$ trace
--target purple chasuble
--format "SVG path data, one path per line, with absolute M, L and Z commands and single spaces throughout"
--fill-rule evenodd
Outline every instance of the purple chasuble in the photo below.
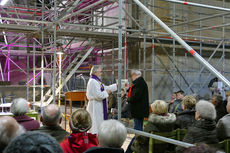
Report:
M 102 103 L 103 101 L 103 108 L 104 120 L 107 120 L 108 119 L 107 108 L 107 104 L 106 99 L 103 99 Z M 91 78 L 97 80 L 100 84 L 101 88 L 101 92 L 103 92 L 105 89 L 100 79 L 95 75 L 91 75 Z

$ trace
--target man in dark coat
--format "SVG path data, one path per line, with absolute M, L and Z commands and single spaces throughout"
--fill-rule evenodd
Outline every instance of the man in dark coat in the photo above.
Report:
M 143 124 L 144 118 L 149 116 L 149 104 L 148 87 L 143 77 L 141 77 L 141 72 L 138 70 L 132 70 L 131 72 L 132 84 L 128 91 L 128 99 L 127 101 L 129 102 L 131 114 L 131 117 L 134 118 L 134 129 L 142 131 L 143 129 Z M 135 138 L 133 138 L 130 143 L 127 150 L 126 149 L 126 153 L 132 153 L 131 146 Z
M 143 77 L 141 77 L 141 72 L 138 70 L 132 70 L 131 75 L 132 81 L 133 81 L 128 93 L 128 101 L 130 105 L 131 116 L 134 118 L 134 129 L 142 131 L 143 129 L 143 122 L 145 117 L 148 117 L 149 113 L 149 102 L 148 87 Z
M 44 125 L 37 130 L 40 132 L 45 133 L 50 135 L 56 139 L 59 143 L 65 140 L 65 138 L 69 136 L 69 133 L 64 130 L 59 124 L 60 124 L 62 119 L 61 112 L 60 108 L 56 105 L 55 104 L 51 104 L 45 107 L 44 108 L 40 119 L 43 124 Z

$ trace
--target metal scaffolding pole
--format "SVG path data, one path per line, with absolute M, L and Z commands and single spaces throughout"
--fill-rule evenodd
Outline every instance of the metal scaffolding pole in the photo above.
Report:
M 53 31 L 54 29 L 54 45 L 53 43 L 54 47 L 54 52 L 53 57 L 54 55 L 53 70 L 53 76 L 52 85 L 53 103 L 57 102 L 56 101 L 56 91 L 55 93 L 56 86 L 55 88 L 56 84 L 56 63 L 57 59 L 56 54 L 57 46 L 56 41 L 57 25 L 56 21 L 57 19 L 57 1 L 54 1 L 54 21 L 55 23 L 53 29 L 54 27 Z
M 199 93 L 205 86 L 208 80 L 210 80 L 211 74 L 213 74 L 209 72 L 208 78 L 207 76 L 205 80 L 206 81 L 202 81 L 204 82 L 198 92 Z M 222 60 L 223 56 L 222 56 L 218 61 L 215 67 L 218 67 Z
M 155 81 L 154 83 L 155 69 L 155 54 L 154 39 L 154 34 L 152 37 L 152 92 L 151 96 L 152 94 L 152 98 L 151 102 L 153 102 L 155 98 L 154 97 Z M 155 25 L 154 26 L 155 23 L 153 19 L 151 20 L 153 20 L 152 23 L 152 29 L 154 29 Z M 152 0 L 152 6 L 154 6 L 154 0 Z M 152 7 L 152 11 L 154 14 L 154 7 Z
M 144 74 L 143 72 L 143 78 L 146 79 L 146 27 L 147 29 L 146 24 L 146 13 L 144 13 L 144 26 L 143 31 L 144 35 L 143 40 L 144 45 L 143 43 L 144 47 L 143 52 L 143 63 L 144 71 L 143 69 Z M 144 4 L 146 7 L 146 0 L 144 0 Z
M 41 99 L 40 97 L 41 101 L 41 109 L 42 111 L 42 106 L 44 105 L 42 105 L 44 101 L 43 96 L 44 98 L 44 24 L 41 24 L 41 38 L 42 36 L 41 41 L 42 45 L 41 56 Z M 42 21 L 44 21 L 44 13 L 45 9 L 44 4 L 44 0 L 42 0 Z M 35 78 L 34 79 L 35 81 Z
M 35 62 L 36 64 L 35 59 L 36 61 L 35 56 L 35 50 L 36 52 L 35 47 L 35 42 L 33 39 L 33 102 L 34 104 L 36 99 L 35 98 L 36 88 L 35 87 L 36 83 L 35 80 L 36 82 L 35 77 L 36 73 L 35 70 L 36 66 L 35 68 Z
M 29 57 L 30 52 L 30 48 L 28 47 L 27 48 L 27 53 L 26 57 L 27 61 L 26 59 L 27 63 L 26 65 L 27 69 L 27 83 L 29 80 L 30 66 L 29 65 L 30 61 L 29 63 L 30 55 Z M 30 84 L 27 84 L 27 91 L 26 98 L 28 102 L 29 100 L 29 88 Z M 27 47 L 28 45 L 29 47 L 30 38 L 31 37 L 27 36 L 27 41 L 26 39 Z
M 178 36 L 180 34 L 189 33 L 193 33 L 198 31 L 211 30 L 219 28 L 224 28 L 222 27 L 230 26 L 230 23 L 225 23 L 227 24 L 222 24 L 218 25 L 210 26 L 202 28 L 190 30 L 182 32 L 178 32 Z
M 223 55 L 223 58 L 222 61 L 223 59 L 222 64 L 223 64 L 222 67 L 222 73 L 224 76 L 225 70 L 225 41 L 224 41 L 222 47 L 223 53 L 222 57 Z M 223 27 L 222 29 L 222 33 L 223 41 L 225 38 L 225 27 Z M 225 16 L 223 16 L 222 19 L 222 24 L 225 24 Z M 223 8 L 225 5 L 225 0 L 223 0 L 223 3 L 222 1 L 223 4 Z
M 202 57 L 202 41 L 201 37 L 202 35 L 202 31 L 200 31 L 200 54 Z M 201 72 L 199 75 L 199 88 L 201 88 L 202 74 Z M 202 26 L 202 20 L 200 20 L 200 26 L 199 24 L 201 30 Z M 200 19 L 202 17 L 201 12 L 202 14 L 202 9 L 200 9 Z M 203 68 L 202 67 L 201 62 L 199 65 L 199 69 Z M 202 1 L 203 0 L 200 0 L 200 4 Z
M 1 61 L 0 64 L 0 70 L 2 81 L 4 81 L 4 78 L 2 68 Z
M 200 7 L 211 9 L 213 9 L 221 11 L 226 11 L 230 12 L 230 9 L 228 8 L 223 7 L 219 7 L 215 6 L 202 4 L 190 2 L 177 0 L 163 0 L 165 1 L 175 3 L 186 5 L 188 5 Z
M 138 0 L 132 0 L 148 14 L 161 26 L 174 38 L 191 54 L 195 59 L 206 67 L 210 72 L 221 80 L 229 87 L 230 87 L 230 82 L 220 73 L 211 65 L 204 59 L 191 47 L 182 39 L 173 31 L 164 23 L 156 16 L 146 7 Z
M 215 18 L 218 17 L 220 17 L 225 16 L 230 14 L 230 12 L 228 12 L 226 13 L 215 14 L 210 16 L 209 16 L 196 19 L 187 21 L 185 22 L 181 22 L 175 25 L 171 24 L 173 25 L 169 25 L 170 28 L 177 26 L 181 26 L 186 24 L 187 25 L 194 22 L 198 22 L 202 20 L 202 21 Z M 157 31 L 162 29 L 162 27 L 157 28 L 149 31 Z
M 114 41 L 112 41 L 112 81 L 114 81 L 115 77 L 114 79 L 115 71 L 114 58 L 114 52 L 115 54 L 114 49 L 114 44 L 115 46 Z
M 138 65 L 139 71 L 141 68 L 141 44 L 142 43 L 138 42 Z
M 224 41 L 223 39 L 218 45 L 217 48 L 216 48 L 208 59 L 207 62 L 209 62 L 218 50 Z M 200 76 L 205 68 L 205 66 L 203 65 L 200 70 L 199 74 Z M 193 86 L 195 82 L 192 82 L 188 88 L 186 89 L 188 90 Z M 201 85 L 200 89 L 202 87 Z
M 176 46 L 176 41 L 173 37 L 173 64 L 176 65 L 176 51 L 175 44 Z M 176 23 L 176 7 L 174 3 L 173 5 L 173 25 L 177 24 Z M 177 79 L 176 74 L 176 69 L 177 68 L 173 67 L 173 77 L 176 81 L 177 80 L 176 77 Z M 175 82 L 173 82 L 173 92 L 175 92 L 175 86 L 176 88 L 175 83 Z M 175 29 L 174 30 L 175 32 Z
M 152 134 L 145 132 L 137 130 L 131 129 L 132 128 L 127 128 L 127 131 L 131 133 L 132 133 L 146 137 L 152 138 L 157 140 L 165 142 L 179 146 L 181 146 L 185 148 L 188 148 L 196 145 L 193 144 L 191 144 L 184 142 L 168 138 L 157 135 Z
M 8 45 L 8 50 L 7 59 L 8 63 L 7 61 L 8 69 L 8 81 L 10 81 L 10 61 L 12 61 L 10 58 L 10 47 Z
M 102 50 L 101 55 L 101 64 L 103 68 L 104 66 L 104 45 L 102 41 L 101 46 L 101 52 Z M 104 72 L 103 71 L 103 73 L 104 73 Z
M 122 0 L 119 0 L 119 27 L 118 25 L 119 30 L 118 33 L 119 31 L 118 36 L 118 48 L 119 46 L 118 55 L 118 119 L 120 122 L 121 118 L 121 87 L 122 71 L 122 2 L 123 4 Z
M 156 40 L 160 45 L 160 46 L 167 56 L 172 63 L 174 67 L 174 72 L 177 71 L 184 81 L 187 86 L 190 87 L 189 83 L 185 78 L 182 73 L 179 69 L 175 64 L 173 60 L 168 53 L 168 52 L 162 44 L 157 38 Z M 194 93 L 193 89 L 190 88 L 191 92 Z
M 125 31 L 124 46 L 125 44 L 124 49 L 124 77 L 126 80 L 127 76 L 127 31 Z M 127 29 L 127 15 L 125 15 L 125 29 Z M 125 0 L 124 3 L 125 1 L 125 9 L 122 10 L 125 10 L 127 9 L 127 4 Z

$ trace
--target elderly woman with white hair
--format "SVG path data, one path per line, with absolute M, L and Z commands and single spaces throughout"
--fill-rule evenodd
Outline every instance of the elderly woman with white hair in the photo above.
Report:
M 215 121 L 216 117 L 216 113 L 215 106 L 211 103 L 207 101 L 201 100 L 196 104 L 195 109 L 196 110 L 195 117 L 196 121 L 191 128 L 189 128 L 187 133 L 185 136 L 183 141 L 189 143 L 193 144 L 195 143 L 199 143 L 214 144 L 218 143 L 216 127 L 216 123 Z M 176 150 L 177 150 L 177 153 L 181 153 L 186 149 L 178 146 Z
M 116 91 L 117 89 L 117 84 L 113 84 L 109 86 L 106 86 L 101 82 L 102 68 L 101 66 L 93 66 L 91 70 L 90 75 L 91 75 L 87 85 L 86 95 L 89 101 L 88 103 L 87 110 L 90 114 L 92 119 L 92 126 L 90 130 L 91 133 L 96 134 L 98 133 L 98 129 L 100 125 L 103 121 L 108 119 L 108 113 L 107 98 L 108 98 L 110 93 Z
M 126 139 L 127 133 L 127 131 L 124 125 L 118 121 L 116 120 L 106 120 L 108 121 L 104 121 L 100 126 L 98 134 L 99 146 L 101 147 L 93 147 L 86 151 L 85 153 L 124 153 L 124 150 L 121 148 L 123 144 Z
M 13 113 L 14 117 L 19 124 L 23 126 L 26 130 L 27 131 L 38 130 L 36 129 L 40 128 L 40 126 L 39 122 L 28 116 L 25 114 L 29 112 L 29 108 L 27 100 L 26 100 L 23 98 L 17 98 L 12 101 L 10 111 Z

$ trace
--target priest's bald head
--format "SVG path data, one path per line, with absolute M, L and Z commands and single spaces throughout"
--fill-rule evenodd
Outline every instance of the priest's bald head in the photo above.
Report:
M 17 123 L 17 122 L 14 118 L 7 116 L 2 116 L 4 117 L 0 117 L 0 152 L 3 152 L 4 148 L 10 143 L 12 139 L 24 133 L 25 131 L 23 127 Z

